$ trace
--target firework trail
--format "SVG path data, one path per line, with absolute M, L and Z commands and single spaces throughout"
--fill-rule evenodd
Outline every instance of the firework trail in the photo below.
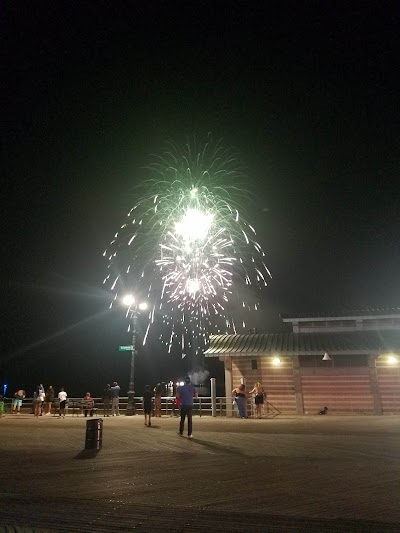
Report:
M 108 259 L 109 272 L 104 281 L 114 293 L 114 301 L 128 291 L 149 300 L 151 307 L 144 343 L 153 324 L 161 318 L 164 324 L 161 340 L 171 349 L 174 341 L 181 343 L 183 355 L 188 348 L 197 353 L 202 351 L 211 332 L 237 332 L 228 307 L 237 296 L 235 288 L 238 284 L 266 286 L 270 273 L 264 261 L 265 254 L 256 239 L 255 229 L 242 217 L 240 203 L 247 193 L 241 184 L 246 179 L 233 152 L 210 142 L 201 147 L 192 142 L 180 148 L 172 144 L 164 154 L 155 158 L 148 168 L 150 176 L 143 184 L 138 200 L 130 210 L 125 220 L 104 254 Z M 250 308 L 246 302 L 242 302 L 243 308 Z M 257 303 L 252 308 L 257 309 Z

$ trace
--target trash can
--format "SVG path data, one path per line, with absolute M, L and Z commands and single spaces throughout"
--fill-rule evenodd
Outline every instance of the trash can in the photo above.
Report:
M 92 419 L 87 421 L 86 426 L 86 430 L 85 449 L 94 449 L 98 450 L 102 447 L 103 419 Z

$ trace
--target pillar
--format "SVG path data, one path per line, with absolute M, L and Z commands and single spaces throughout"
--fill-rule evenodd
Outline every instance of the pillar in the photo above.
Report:
M 215 417 L 216 417 L 216 379 L 214 378 L 210 378 L 211 400 L 212 416 Z
M 233 407 L 231 399 L 232 395 L 233 386 L 232 371 L 232 357 L 226 356 L 224 359 L 225 381 L 225 385 L 226 407 L 226 417 L 232 417 L 233 413 Z
M 300 415 L 304 415 L 304 407 L 302 389 L 300 369 L 299 356 L 297 355 L 292 356 L 293 374 L 294 386 L 296 405 L 296 413 Z
M 377 356 L 369 355 L 368 360 L 369 373 L 371 394 L 373 402 L 373 411 L 375 415 L 383 415 L 380 393 L 378 380 L 377 376 L 376 361 Z

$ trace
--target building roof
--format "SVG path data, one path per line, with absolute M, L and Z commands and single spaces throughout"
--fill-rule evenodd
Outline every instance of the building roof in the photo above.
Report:
M 400 316 L 400 307 L 395 307 L 391 308 L 376 308 L 354 309 L 349 309 L 335 310 L 323 312 L 311 312 L 289 313 L 290 314 L 283 313 L 279 316 L 285 321 L 290 321 L 298 319 L 332 318 L 338 319 L 339 318 L 357 318 L 364 317 L 368 318 L 383 317 L 395 317 Z
M 389 330 L 387 331 L 361 331 L 338 333 L 323 332 L 311 333 L 246 334 L 238 335 L 213 335 L 210 339 L 210 345 L 205 353 L 205 357 L 216 357 L 226 355 L 244 356 L 261 355 L 291 355 L 324 354 L 325 350 L 330 354 L 341 354 L 345 355 L 358 354 L 375 354 L 392 352 L 400 352 L 400 330 Z

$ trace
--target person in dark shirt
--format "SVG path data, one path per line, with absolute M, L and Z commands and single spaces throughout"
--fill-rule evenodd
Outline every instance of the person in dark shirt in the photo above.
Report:
M 111 388 L 112 408 L 111 408 L 113 417 L 114 416 L 119 416 L 119 399 L 120 387 L 117 382 L 114 382 L 112 387 Z
M 197 393 L 195 388 L 191 381 L 189 376 L 185 378 L 185 385 L 179 387 L 177 392 L 177 396 L 181 402 L 181 416 L 179 429 L 179 433 L 182 437 L 183 435 L 185 421 L 186 415 L 188 420 L 188 438 L 191 439 L 193 438 L 192 431 L 192 418 L 193 402 L 193 398 L 197 397 Z
M 34 417 L 37 418 L 40 416 L 41 412 L 41 403 L 42 405 L 41 396 L 41 390 L 39 386 L 35 389 L 35 391 L 33 397 L 33 405 Z
M 51 415 L 51 411 L 53 400 L 54 402 L 55 393 L 53 387 L 50 385 L 46 393 L 45 398 L 45 414 L 50 416 Z
M 245 386 L 246 385 L 242 384 L 238 387 L 234 389 L 233 388 L 232 394 L 236 395 L 235 396 L 235 401 L 238 409 L 238 413 L 239 417 L 243 419 L 248 418 L 247 411 L 247 398 L 246 393 Z
M 150 427 L 151 427 L 151 423 L 152 405 L 153 395 L 150 389 L 150 385 L 146 385 L 145 388 L 143 395 L 143 408 L 145 420 L 145 426 Z M 148 418 L 148 423 L 147 421 Z

